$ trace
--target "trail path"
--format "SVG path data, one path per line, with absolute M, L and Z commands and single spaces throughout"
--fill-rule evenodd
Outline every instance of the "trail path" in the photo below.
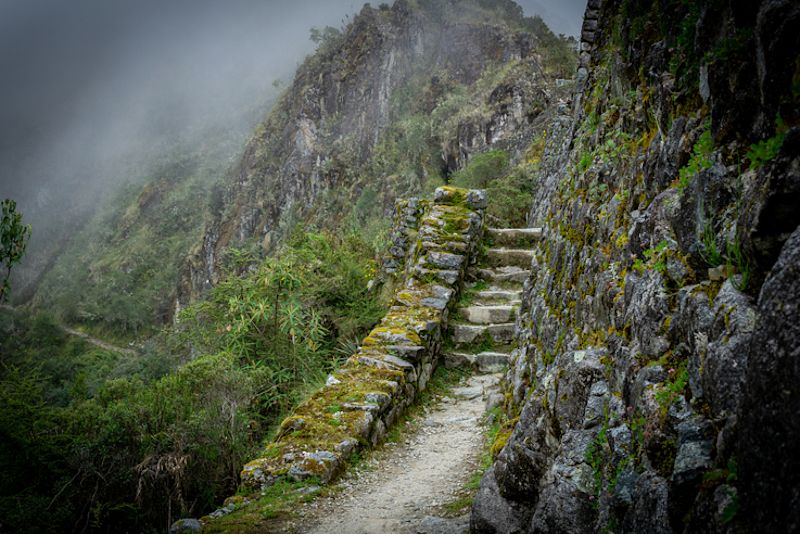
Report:
M 498 383 L 503 370 L 507 369 L 514 330 L 514 323 L 521 302 L 524 280 L 528 278 L 533 252 L 531 244 L 542 237 L 540 228 L 488 228 L 487 233 L 494 247 L 489 249 L 475 275 L 482 281 L 468 284 L 469 295 L 460 302 L 455 319 L 449 325 L 451 340 L 456 350 L 443 355 L 446 367 L 470 368 L 484 374 L 473 375 L 465 386 L 454 390 L 452 395 L 433 407 L 419 427 L 399 445 L 387 447 L 373 458 L 373 468 L 356 477 L 349 476 L 339 483 L 333 497 L 320 498 L 306 505 L 298 514 L 301 518 L 294 526 L 296 532 L 316 534 L 462 534 L 469 529 L 469 516 L 445 520 L 446 509 L 442 506 L 457 499 L 472 474 L 477 471 L 483 442 L 481 422 L 489 397 L 494 397 L 490 404 L 499 404 Z
M 429 411 L 416 430 L 397 445 L 387 447 L 372 459 L 370 468 L 357 475 L 347 477 L 338 484 L 341 490 L 331 497 L 318 499 L 306 505 L 300 513 L 301 519 L 295 526 L 297 532 L 318 534 L 437 533 L 462 533 L 468 531 L 468 516 L 455 519 L 443 519 L 443 505 L 454 500 L 478 466 L 482 443 L 481 421 L 487 396 L 496 390 L 500 375 L 476 375 L 471 377 L 465 386 L 455 388 L 451 397 L 445 397 Z
M 132 349 L 117 346 L 91 336 L 88 334 L 75 329 L 71 328 L 59 323 L 56 323 L 58 327 L 68 334 L 82 338 L 89 343 L 105 350 L 116 352 L 127 355 L 136 355 L 136 351 Z M 13 306 L 6 304 L 0 304 L 0 308 L 1 308 L 13 311 L 15 309 Z
M 82 332 L 63 325 L 59 325 L 65 332 L 71 335 L 79 337 L 91 344 L 108 351 L 116 352 L 128 355 L 136 355 L 136 351 L 132 349 L 116 346 Z

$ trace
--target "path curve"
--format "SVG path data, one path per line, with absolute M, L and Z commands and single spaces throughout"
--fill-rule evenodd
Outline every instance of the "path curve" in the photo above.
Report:
M 135 355 L 138 353 L 135 350 L 117 346 L 91 336 L 90 335 L 75 329 L 66 326 L 57 322 L 55 324 L 65 332 L 68 334 L 82 338 L 89 343 L 105 350 L 121 353 L 127 355 Z M 6 304 L 0 304 L 0 308 L 14 311 L 16 307 Z
M 108 351 L 116 352 L 128 355 L 137 355 L 136 351 L 132 349 L 117 346 L 93 337 L 85 333 L 63 325 L 59 325 L 65 332 L 71 335 L 79 337 L 91 344 Z

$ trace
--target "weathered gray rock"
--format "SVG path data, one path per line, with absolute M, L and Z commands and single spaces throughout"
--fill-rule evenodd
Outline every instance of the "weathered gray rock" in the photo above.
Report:
M 625 282 L 626 321 L 631 322 L 633 335 L 640 345 L 640 351 L 647 355 L 659 356 L 668 349 L 669 343 L 662 334 L 663 319 L 669 312 L 663 277 L 659 272 L 647 270 L 641 276 L 634 273 L 629 273 Z
M 565 433 L 561 441 L 558 453 L 545 477 L 534 514 L 532 518 L 529 531 L 534 532 L 579 532 L 595 522 L 596 512 L 594 505 L 593 471 L 585 461 L 586 452 L 596 435 L 596 431 L 582 431 L 570 430 Z
M 543 238 L 544 233 L 542 228 L 511 228 L 507 229 L 493 228 L 488 228 L 487 233 L 493 241 L 496 246 L 521 247 L 525 246 L 530 247 Z
M 455 254 L 444 252 L 438 252 L 432 251 L 427 254 L 426 261 L 427 264 L 439 269 L 443 269 L 456 270 L 460 269 L 465 259 L 464 255 Z
M 746 371 L 748 350 L 756 320 L 756 313 L 749 297 L 735 288 L 731 280 L 726 280 L 714 302 L 714 314 L 713 333 L 717 335 L 707 346 L 702 373 L 703 397 L 707 399 L 714 415 L 718 417 L 732 415 L 736 413 L 740 399 Z
M 738 420 L 740 434 L 738 452 L 741 507 L 740 516 L 746 527 L 753 531 L 791 532 L 800 529 L 800 457 L 795 448 L 800 439 L 800 320 L 800 230 L 796 230 L 786 243 L 780 256 L 761 290 L 758 303 L 759 316 L 750 345 L 747 375 Z
M 474 385 L 472 386 L 468 386 L 458 387 L 453 389 L 453 396 L 460 397 L 469 400 L 481 397 L 484 393 L 482 386 L 478 385 Z
M 491 289 L 487 290 L 476 292 L 476 298 L 480 301 L 506 301 L 512 304 L 516 304 L 519 303 L 522 295 L 522 291 L 495 289 Z
M 443 362 L 446 368 L 459 368 L 472 369 L 475 363 L 475 355 L 473 354 L 454 352 L 448 352 L 444 354 L 444 360 Z
M 516 307 L 509 305 L 487 305 L 485 306 L 477 305 L 459 308 L 459 312 L 466 321 L 477 324 L 507 323 L 515 318 Z
M 492 248 L 487 251 L 487 259 L 490 265 L 495 266 L 513 266 L 525 269 L 529 269 L 535 252 L 531 249 Z
M 632 533 L 648 533 L 667 534 L 671 533 L 668 511 L 669 495 L 669 488 L 666 480 L 648 471 L 637 479 L 634 491 L 633 502 L 624 518 L 621 531 Z
M 480 210 L 485 209 L 488 205 L 488 197 L 485 190 L 480 190 L 470 189 L 467 194 L 466 202 L 469 207 L 474 210 Z
M 452 324 L 452 337 L 454 342 L 458 345 L 468 344 L 474 342 L 482 336 L 487 335 L 495 342 L 500 343 L 505 343 L 510 342 L 513 336 L 514 328 L 514 323 L 504 323 L 500 324 L 480 325 L 458 324 Z
M 503 498 L 526 505 L 531 515 L 538 497 L 538 484 L 547 467 L 547 456 L 550 450 L 550 445 L 554 445 L 558 442 L 552 435 L 546 419 L 547 415 L 543 407 L 540 397 L 531 396 L 525 404 L 520 415 L 520 422 L 513 431 L 506 445 L 497 456 L 494 467 L 492 483 Z
M 173 523 L 169 530 L 169 534 L 176 534 L 197 532 L 198 533 L 202 532 L 203 528 L 202 523 L 196 519 L 191 518 L 187 519 L 181 519 Z
M 470 520 L 469 516 L 464 516 L 456 518 L 446 518 L 427 516 L 415 527 L 416 534 L 465 534 L 469 532 L 469 524 Z
M 481 279 L 493 282 L 517 282 L 521 283 L 528 279 L 531 272 L 528 270 L 513 266 L 504 266 L 492 269 L 479 269 L 478 274 Z
M 509 357 L 508 353 L 485 351 L 475 355 L 475 365 L 480 372 L 485 373 L 492 373 L 502 371 L 508 367 Z
M 516 534 L 521 534 L 527 531 L 528 524 L 531 512 L 529 508 L 521 503 L 517 503 L 507 500 L 500 495 L 494 475 L 494 467 L 488 469 L 481 480 L 480 487 L 472 508 L 470 520 L 470 534 L 493 534 L 497 533 Z
M 324 485 L 331 481 L 341 467 L 340 461 L 336 454 L 328 451 L 317 451 L 315 452 L 306 452 L 302 453 L 302 459 L 294 463 L 290 468 L 287 474 L 291 479 L 298 481 L 306 479 L 310 477 L 318 477 Z M 378 421 L 379 425 L 382 422 Z

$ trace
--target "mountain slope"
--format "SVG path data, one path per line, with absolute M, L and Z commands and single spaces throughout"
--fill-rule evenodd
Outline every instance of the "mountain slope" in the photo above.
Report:
M 352 224 L 371 230 L 369 221 L 378 221 L 390 214 L 395 197 L 429 189 L 465 162 L 469 154 L 503 138 L 503 132 L 533 120 L 548 102 L 547 81 L 572 71 L 570 45 L 554 36 L 539 19 L 524 18 L 520 7 L 509 1 L 440 2 L 400 0 L 391 7 L 372 8 L 367 5 L 344 31 L 327 30 L 316 54 L 305 62 L 272 114 L 256 131 L 238 165 L 229 176 L 220 204 L 224 207 L 206 229 L 203 242 L 190 261 L 181 284 L 179 300 L 184 305 L 219 280 L 219 257 L 228 246 L 247 249 L 255 258 L 268 252 L 297 224 L 331 228 Z M 480 94 L 496 89 L 513 64 L 528 70 L 529 86 L 517 85 L 517 93 Z M 483 139 L 475 146 L 460 143 L 466 125 L 482 116 L 471 135 Z M 489 124 L 492 115 L 505 123 Z
M 103 335 L 128 339 L 144 336 L 153 332 L 156 326 L 170 322 L 173 317 L 172 307 L 180 265 L 200 236 L 204 223 L 210 218 L 209 198 L 220 178 L 239 156 L 247 133 L 246 126 L 232 128 L 207 128 L 175 142 L 158 160 L 137 166 L 138 174 L 114 177 L 125 183 L 97 207 L 93 216 L 59 245 L 60 249 L 39 281 L 31 301 L 34 308 L 47 309 L 69 324 L 81 324 L 99 331 Z M 241 125 L 252 124 L 255 120 L 241 120 Z M 257 114 L 258 106 L 249 111 Z

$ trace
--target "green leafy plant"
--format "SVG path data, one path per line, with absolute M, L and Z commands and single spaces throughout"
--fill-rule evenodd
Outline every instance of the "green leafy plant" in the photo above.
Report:
M 779 152 L 783 144 L 788 129 L 781 117 L 777 115 L 776 120 L 776 133 L 771 137 L 756 143 L 750 146 L 746 156 L 749 162 L 749 167 L 754 169 L 760 167 L 775 158 Z
M 704 221 L 703 232 L 701 238 L 701 243 L 700 254 L 706 263 L 712 267 L 717 267 L 723 263 L 723 258 L 717 246 L 713 222 L 709 217 Z
M 0 264 L 5 270 L 0 289 L 0 302 L 1 304 L 10 289 L 9 280 L 12 268 L 16 264 L 22 259 L 31 231 L 31 226 L 22 224 L 22 214 L 16 210 L 16 201 L 9 199 L 5 199 L 0 204 Z
M 688 383 L 688 373 L 685 360 L 676 368 L 669 369 L 670 375 L 670 379 L 660 386 L 655 395 L 655 399 L 659 406 L 662 417 L 665 417 L 670 407 L 684 391 Z
M 502 177 L 507 172 L 510 157 L 507 152 L 500 150 L 492 150 L 487 152 L 473 155 L 465 168 L 453 174 L 450 179 L 451 184 L 459 187 L 472 188 L 486 188 L 490 182 Z
M 584 173 L 588 170 L 592 163 L 594 158 L 594 154 L 590 152 L 584 152 L 581 157 L 578 164 L 578 169 L 577 167 L 579 173 Z
M 689 161 L 684 167 L 679 170 L 678 188 L 683 189 L 689 185 L 690 180 L 702 171 L 709 168 L 713 165 L 713 161 L 710 157 L 713 150 L 713 139 L 710 129 L 706 129 L 700 136 L 694 146 Z

